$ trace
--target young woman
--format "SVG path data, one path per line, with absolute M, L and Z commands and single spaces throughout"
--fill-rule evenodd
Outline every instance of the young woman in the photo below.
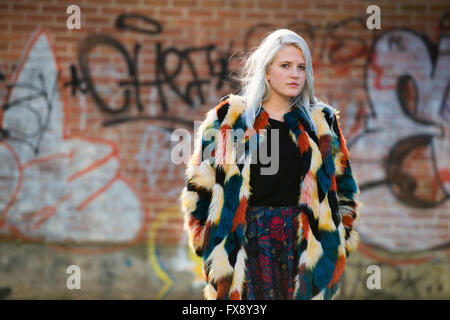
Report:
M 311 57 L 307 44 L 298 34 L 286 29 L 279 29 L 268 35 L 246 60 L 242 80 L 242 89 L 240 95 L 231 94 L 223 98 L 217 106 L 209 111 L 196 133 L 195 148 L 186 170 L 187 185 L 183 190 L 180 199 L 190 246 L 204 260 L 204 271 L 207 283 L 204 292 L 206 299 L 329 299 L 335 297 L 344 272 L 347 256 L 358 247 L 358 235 L 353 226 L 359 215 L 356 199 L 359 189 L 352 174 L 346 142 L 339 125 L 337 111 L 315 98 Z M 264 154 L 263 149 L 271 151 Z

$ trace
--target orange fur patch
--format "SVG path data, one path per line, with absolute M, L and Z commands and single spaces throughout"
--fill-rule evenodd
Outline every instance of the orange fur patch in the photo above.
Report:
M 352 228 L 353 222 L 353 218 L 349 215 L 347 214 L 342 216 L 342 222 L 344 226 L 348 228 Z
M 337 283 L 341 277 L 345 269 L 346 259 L 346 257 L 344 256 L 340 256 L 336 262 L 334 272 L 332 278 L 329 283 L 328 286 L 329 288 L 333 285 Z
M 257 131 L 266 127 L 268 123 L 269 115 L 265 110 L 262 110 L 256 119 L 255 118 L 254 129 Z
M 229 290 L 231 285 L 232 279 L 231 275 L 226 277 L 222 278 L 217 281 L 217 299 L 225 299 L 228 295 Z
M 331 186 L 330 190 L 335 191 L 337 191 L 337 188 L 335 175 L 334 174 L 331 178 L 332 185 Z
M 234 232 L 236 229 L 238 225 L 246 223 L 247 198 L 244 197 L 240 202 L 234 218 L 232 227 L 231 232 Z
M 239 290 L 234 290 L 230 295 L 229 299 L 232 300 L 241 300 L 241 297 L 239 292 L 237 291 Z
M 300 136 L 298 138 L 298 145 L 301 152 L 301 154 L 305 153 L 310 147 L 309 141 L 304 129 L 302 125 L 299 122 L 299 128 L 301 132 Z

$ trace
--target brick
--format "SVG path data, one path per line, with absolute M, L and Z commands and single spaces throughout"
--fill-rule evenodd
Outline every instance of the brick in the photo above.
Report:
M 302 13 L 301 12 L 297 13 L 293 12 L 282 12 L 280 13 L 276 12 L 274 13 L 273 14 L 273 18 L 276 20 L 286 20 L 288 21 L 296 19 L 297 17 L 301 17 Z
M 110 15 L 114 16 L 114 19 L 116 19 L 118 15 L 131 12 L 131 8 L 115 7 L 99 7 L 100 13 L 102 15 Z M 136 13 L 141 13 L 141 12 L 146 10 L 150 10 L 151 9 L 145 9 L 137 8 L 132 11 Z M 154 10 L 151 10 L 151 12 L 154 13 Z
M 400 10 L 402 13 L 415 12 L 426 12 L 428 7 L 427 4 L 423 3 L 420 4 L 416 3 L 406 3 L 404 4 L 400 4 Z
M 83 7 L 87 5 L 95 5 L 99 7 L 102 6 L 106 5 L 110 5 L 114 2 L 110 0 L 83 0 L 81 4 L 78 5 L 81 7 Z M 68 4 L 72 4 L 73 1 L 71 0 L 65 0 Z M 58 1 L 59 3 L 59 0 Z
M 434 4 L 429 4 L 430 11 L 434 11 L 442 13 L 443 12 L 448 12 L 450 9 L 450 4 L 445 4 L 445 1 L 444 3 Z
M 213 11 L 205 9 L 199 9 L 189 8 L 188 13 L 187 15 L 190 17 L 210 17 L 213 13 Z
M 267 12 L 246 12 L 244 16 L 247 19 L 265 19 L 269 18 L 269 13 Z
M 233 0 L 229 0 L 228 3 L 229 3 L 229 7 L 235 9 L 252 9 L 256 7 L 257 7 L 256 2 L 255 1 L 251 1 Z
M 116 4 L 119 5 L 138 5 L 140 4 L 140 0 L 115 0 Z
M 216 7 L 214 8 L 225 7 L 226 5 L 223 1 L 215 0 L 201 0 L 199 6 L 203 8 L 210 7 Z
M 256 3 L 258 8 L 266 10 L 267 9 L 277 9 L 281 8 L 281 2 L 275 1 L 276 2 L 270 1 L 259 1 L 257 2 Z
M 11 12 L 12 4 L 2 3 L 0 3 L 0 12 L 7 13 L 7 12 Z
M 34 4 L 18 4 L 14 3 L 12 6 L 12 11 L 15 12 L 21 11 L 32 12 L 38 13 L 40 10 L 40 5 Z
M 344 1 L 346 2 L 341 2 L 340 5 L 341 12 L 343 12 L 349 14 L 356 12 L 365 14 L 368 6 L 364 3 L 360 3 L 348 2 Z M 383 14 L 383 9 L 380 7 L 384 4 L 377 4 L 380 8 Z
M 4 22 L 10 20 L 8 21 L 20 22 L 24 20 L 25 14 L 23 13 L 17 14 L 19 13 L 4 13 L 0 12 L 0 21 Z
M 289 11 L 292 9 L 298 10 L 299 12 L 313 9 L 315 7 L 311 4 L 313 3 L 308 3 L 297 1 L 293 0 L 295 1 L 288 1 L 286 5 L 286 7 Z
M 67 15 L 67 6 L 61 5 L 54 5 L 56 4 L 51 5 L 47 4 L 48 5 L 43 5 L 41 8 L 41 12 L 44 13 L 58 13 L 62 15 Z M 82 14 L 82 9 L 81 12 Z
M 387 3 L 389 2 L 377 4 L 380 8 L 381 10 L 381 15 L 383 20 L 383 15 L 386 13 L 392 13 L 392 14 L 396 13 L 400 13 L 400 12 L 397 5 L 394 3 Z
M 55 16 L 51 15 L 44 15 L 30 14 L 26 14 L 25 19 L 28 23 L 33 24 L 49 22 L 55 21 L 56 20 Z M 67 17 L 66 19 L 63 21 L 66 21 Z
M 217 27 L 215 28 L 223 27 L 224 25 L 224 21 L 218 20 L 202 20 L 200 24 L 201 27 Z
M 85 20 L 85 24 L 95 25 L 96 26 L 100 25 L 104 25 L 108 24 L 113 25 L 114 20 L 110 17 L 104 17 L 98 16 L 100 17 L 85 17 L 84 22 Z
M 170 3 L 171 5 L 171 0 L 152 0 L 151 2 L 149 1 L 145 1 L 142 3 L 141 4 L 142 7 L 156 8 L 157 7 L 169 7 Z
M 172 2 L 174 7 L 179 7 L 179 6 L 183 7 L 187 7 L 191 8 L 199 6 L 200 1 L 198 0 L 173 0 L 173 2 Z
M 160 9 L 160 10 L 159 14 L 165 17 L 177 17 L 184 16 L 185 14 L 185 10 L 177 8 L 173 8 L 175 9 Z

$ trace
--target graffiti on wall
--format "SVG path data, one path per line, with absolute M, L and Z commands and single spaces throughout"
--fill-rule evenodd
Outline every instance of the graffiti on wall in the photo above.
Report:
M 332 65 L 346 65 L 354 63 L 358 60 L 364 61 L 365 60 L 375 33 L 366 28 L 366 16 L 357 16 L 335 21 L 329 21 L 323 24 L 316 25 L 302 20 L 289 23 L 285 27 L 296 32 L 302 36 L 308 44 L 312 56 L 314 71 L 317 72 L 320 64 L 326 62 Z M 245 35 L 244 42 L 244 51 L 247 51 L 258 43 L 263 35 L 277 28 L 276 26 L 268 24 L 257 24 L 248 29 Z M 349 31 L 358 29 L 358 34 L 353 34 Z
M 370 111 L 365 118 L 365 126 L 361 133 L 353 136 L 349 143 L 362 192 L 362 202 L 372 204 L 364 207 L 364 216 L 360 224 L 360 230 L 366 241 L 386 248 L 398 250 L 424 250 L 443 245 L 448 245 L 450 241 L 448 217 L 450 191 L 449 166 L 450 145 L 449 132 L 450 119 L 448 115 L 450 102 L 449 92 L 450 70 L 450 37 L 443 36 L 437 45 L 433 45 L 426 37 L 404 28 L 384 32 L 374 43 L 369 54 L 366 71 L 366 86 Z
M 128 52 L 125 46 L 118 40 L 108 34 L 96 34 L 87 36 L 79 45 L 79 68 L 81 72 L 81 77 L 79 76 L 75 65 L 70 66 L 71 80 L 64 84 L 71 89 L 72 95 L 76 95 L 78 91 L 82 93 L 89 92 L 98 108 L 103 112 L 114 116 L 107 119 L 103 124 L 108 127 L 130 121 L 155 120 L 162 120 L 179 125 L 189 126 L 193 123 L 181 117 L 168 116 L 169 104 L 167 100 L 167 91 L 183 101 L 186 106 L 193 108 L 206 103 L 205 90 L 216 80 L 215 90 L 219 90 L 229 81 L 228 62 L 230 49 L 226 50 L 218 50 L 214 44 L 201 47 L 191 47 L 180 49 L 174 46 L 163 48 L 162 42 L 155 42 L 154 46 L 155 62 L 152 80 L 140 73 L 139 57 L 142 46 L 139 42 L 135 44 L 132 52 Z M 95 81 L 95 63 L 89 62 L 94 50 L 100 47 L 108 47 L 118 54 L 126 66 L 125 70 L 120 70 L 113 64 L 106 66 L 109 70 L 117 68 L 114 81 L 105 85 Z M 129 30 L 149 36 L 157 35 L 163 32 L 162 27 L 159 22 L 151 18 L 136 14 L 122 14 L 117 17 L 115 26 L 119 30 Z M 152 115 L 145 112 L 142 100 L 142 90 L 148 88 L 156 92 L 162 112 L 157 115 Z M 194 62 L 194 57 L 197 53 L 203 56 L 203 60 L 207 67 L 208 75 L 201 78 Z M 188 74 L 192 78 L 183 87 L 177 81 L 181 74 Z M 146 28 L 136 27 L 137 22 L 144 22 L 147 26 Z M 121 99 L 110 100 L 111 93 Z M 132 115 L 130 111 L 132 107 L 137 110 L 137 114 Z M 132 97 L 135 102 L 135 107 L 131 104 Z M 213 59 L 213 52 L 219 57 Z
M 418 263 L 409 261 L 404 263 L 397 263 L 398 259 L 388 262 L 368 260 L 361 257 L 351 259 L 346 267 L 346 275 L 340 289 L 340 294 L 339 298 L 347 300 L 356 299 L 371 300 L 420 299 L 441 299 L 448 296 L 449 289 L 448 284 L 448 268 L 445 261 L 439 264 L 426 262 L 422 262 Z M 369 275 L 367 271 L 368 266 L 374 264 L 380 268 L 380 288 L 370 290 L 367 286 L 367 282 Z
M 0 232 L 31 240 L 45 240 L 57 242 L 74 241 L 121 243 L 133 241 L 142 233 L 146 215 L 137 196 L 132 187 L 121 175 L 121 165 L 116 144 L 100 138 L 90 139 L 68 135 L 65 129 L 68 114 L 64 97 L 60 90 L 60 69 L 49 39 L 49 34 L 42 30 L 37 30 L 32 36 L 12 80 L 3 106 L 0 120 L 3 136 L 0 146 L 1 169 L 0 206 Z

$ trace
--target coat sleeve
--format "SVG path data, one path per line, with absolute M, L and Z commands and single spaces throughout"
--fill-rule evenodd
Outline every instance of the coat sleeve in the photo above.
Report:
M 337 151 L 335 156 L 336 178 L 336 184 L 339 208 L 345 230 L 345 247 L 347 256 L 357 249 L 359 241 L 359 234 L 354 228 L 359 219 L 361 205 L 357 200 L 360 191 L 356 180 L 352 172 L 351 163 L 345 137 L 344 136 L 339 121 L 339 115 L 335 112 L 333 121 L 332 128 L 336 137 L 336 144 L 335 144 Z
M 214 152 L 214 125 L 217 119 L 216 111 L 213 109 L 207 113 L 206 119 L 200 125 L 195 133 L 194 142 L 194 150 L 186 167 L 185 174 L 186 184 L 181 193 L 180 198 L 180 204 L 184 219 L 184 228 L 187 232 L 189 237 L 189 244 L 192 249 L 198 256 L 202 256 L 204 245 L 206 223 L 212 198 L 212 192 L 215 181 L 215 170 L 212 164 Z

